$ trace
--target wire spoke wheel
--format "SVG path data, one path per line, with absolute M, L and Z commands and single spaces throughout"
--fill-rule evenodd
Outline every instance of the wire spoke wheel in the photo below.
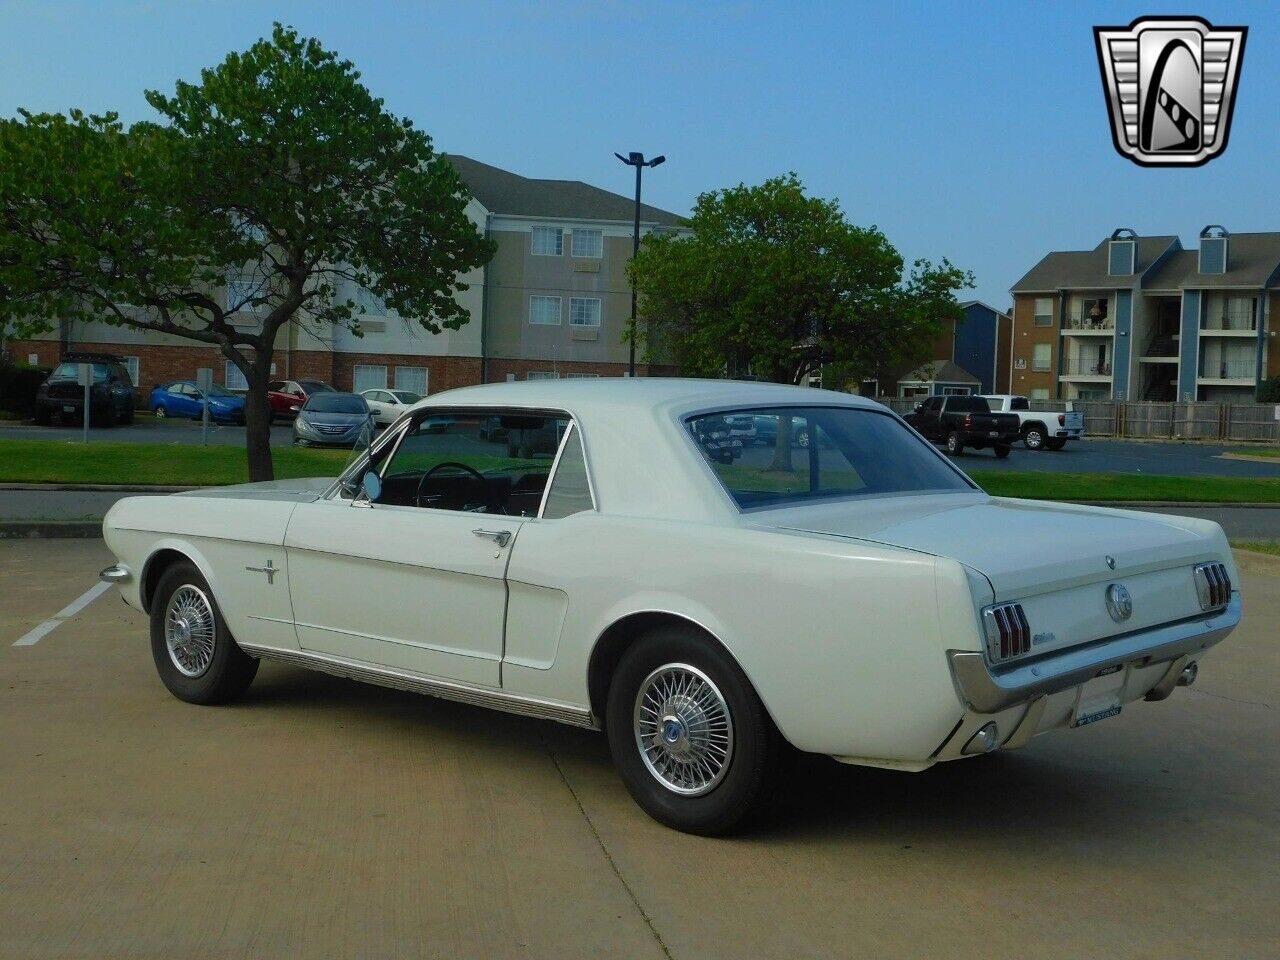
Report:
M 185 676 L 193 678 L 201 676 L 207 671 L 214 656 L 215 644 L 215 618 L 209 599 L 202 590 L 192 584 L 184 584 L 173 593 L 166 610 L 164 625 L 166 646 L 171 660 L 176 668 Z
M 714 682 L 698 668 L 684 663 L 671 663 L 659 667 L 650 673 L 640 685 L 634 704 L 633 716 L 635 739 L 646 768 L 667 789 L 685 796 L 701 796 L 713 790 L 727 774 L 734 750 L 734 727 L 726 700 Z

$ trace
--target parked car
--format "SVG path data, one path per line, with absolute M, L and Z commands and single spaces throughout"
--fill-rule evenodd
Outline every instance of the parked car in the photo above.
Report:
M 267 397 L 272 421 L 294 418 L 312 394 L 324 392 L 336 392 L 334 388 L 323 381 L 304 379 L 302 380 L 279 380 L 269 382 Z
M 128 424 L 133 422 L 136 393 L 123 358 L 107 354 L 87 353 L 68 353 L 37 389 L 34 415 L 37 423 L 49 424 L 56 419 L 60 422 L 83 423 L 85 388 L 79 381 L 79 365 L 86 362 L 92 365 L 91 383 L 89 391 L 90 420 L 94 426 L 111 426 L 118 423 Z
M 948 453 L 954 456 L 961 456 L 967 446 L 977 449 L 991 447 L 998 458 L 1008 458 L 1012 444 L 1020 438 L 1021 424 L 1017 416 L 1005 413 L 992 413 L 986 401 L 979 396 L 934 396 L 916 405 L 914 413 L 904 418 L 925 437 L 936 443 L 944 444 Z
M 186 417 L 197 420 L 203 420 L 204 395 L 195 381 L 183 380 L 159 385 L 151 393 L 148 406 L 155 417 L 161 419 L 168 417 Z M 210 387 L 208 400 L 209 416 L 212 421 L 245 425 L 245 398 L 215 384 Z
M 408 391 L 381 389 L 364 390 L 361 394 L 380 425 L 389 425 L 412 406 L 422 399 L 421 395 Z
M 992 751 L 1025 748 L 1037 734 L 1096 723 L 1195 680 L 1200 660 L 1240 622 L 1238 575 L 1222 528 L 1207 520 L 990 497 L 884 405 L 849 395 L 770 384 L 647 379 L 495 384 L 437 393 L 384 433 L 338 477 L 121 499 L 106 516 L 103 535 L 117 561 L 101 574 L 150 619 L 152 656 L 162 681 L 177 698 L 202 705 L 233 700 L 246 691 L 262 658 L 606 732 L 619 774 L 640 807 L 665 824 L 696 833 L 725 833 L 764 805 L 771 788 L 803 774 L 785 774 L 791 750 L 829 755 L 842 762 L 909 771 Z M 793 472 L 712 460 L 701 442 L 705 423 L 748 410 L 795 419 L 832 438 L 824 457 L 796 457 Z M 558 457 L 527 464 L 498 464 L 477 430 L 494 411 L 560 431 Z M 1140 747 L 1153 754 L 1180 752 L 1186 745 L 1152 727 Z M 447 435 L 420 428 L 439 415 L 456 419 Z M 1087 740 L 1075 748 L 1079 765 L 1101 741 Z M 997 771 L 1004 790 L 1018 768 Z
M 374 427 L 374 416 L 363 397 L 357 394 L 332 391 L 322 391 L 311 394 L 294 419 L 294 444 L 302 446 L 354 446 L 367 440 Z
M 756 415 L 751 417 L 754 427 L 754 432 L 750 439 L 751 445 L 774 448 L 777 444 L 779 417 Z M 807 448 L 810 441 L 809 431 L 805 423 L 792 423 L 791 446 L 795 448 Z M 823 436 L 819 436 L 819 442 L 821 446 L 829 446 L 829 441 Z
M 1034 410 L 1030 399 L 1017 395 L 983 395 L 992 412 L 1012 413 L 1020 418 L 1021 436 L 1025 447 L 1030 450 L 1061 450 L 1069 439 L 1080 439 L 1084 432 L 1084 413 L 1077 411 L 1065 412 Z
M 743 448 L 742 441 L 733 437 L 727 418 L 722 416 L 700 418 L 691 428 L 692 432 L 700 447 L 709 459 L 724 464 L 731 464 L 741 456 Z

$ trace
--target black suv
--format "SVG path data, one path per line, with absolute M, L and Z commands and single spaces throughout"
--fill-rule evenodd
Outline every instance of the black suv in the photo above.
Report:
M 35 418 L 38 423 L 47 424 L 56 418 L 63 422 L 80 423 L 83 417 L 84 388 L 79 382 L 78 364 L 92 363 L 92 383 L 89 390 L 91 424 L 102 426 L 132 423 L 135 403 L 135 391 L 125 364 L 120 357 L 104 354 L 67 354 L 36 392 Z

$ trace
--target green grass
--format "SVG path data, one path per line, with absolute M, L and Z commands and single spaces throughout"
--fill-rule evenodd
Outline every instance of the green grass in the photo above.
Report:
M 1280 478 L 1168 477 L 1143 474 L 1090 474 L 972 470 L 969 475 L 991 495 L 1051 500 L 1148 501 L 1168 501 L 1229 503 L 1236 502 L 1280 503 Z
M 1236 548 L 1256 552 L 1280 556 L 1280 542 L 1276 541 L 1231 541 L 1231 545 Z
M 1231 453 L 1243 456 L 1255 457 L 1271 459 L 1280 459 L 1280 449 L 1270 448 L 1257 447 L 1230 451 Z

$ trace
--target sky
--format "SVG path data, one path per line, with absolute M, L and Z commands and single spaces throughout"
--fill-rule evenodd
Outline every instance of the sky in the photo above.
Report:
M 275 19 L 293 26 L 355 63 L 369 88 L 396 114 L 411 117 L 443 151 L 464 154 L 527 176 L 575 179 L 630 195 L 633 172 L 616 161 L 614 151 L 665 155 L 668 163 L 645 174 L 645 201 L 685 215 L 701 192 L 795 171 L 812 194 L 838 199 L 851 222 L 879 227 L 907 260 L 945 258 L 975 275 L 975 289 L 959 295 L 1006 307 L 1009 287 L 1049 249 L 1089 249 L 1121 225 L 1145 234 L 1177 234 L 1191 247 L 1201 227 L 1212 222 L 1237 232 L 1280 230 L 1280 127 L 1273 118 L 1280 81 L 1280 8 L 1263 4 L 1198 3 L 1190 10 L 1121 4 L 998 2 L 755 3 L 571 2 L 233 2 L 225 0 L 0 1 L 0 117 L 18 110 L 117 112 L 127 121 L 154 118 L 142 91 L 165 90 L 269 33 Z M 1114 152 L 1091 29 L 1096 25 L 1125 25 L 1138 16 L 1192 12 L 1217 25 L 1248 25 L 1249 33 L 1229 145 L 1224 155 L 1195 170 L 1142 169 Z

